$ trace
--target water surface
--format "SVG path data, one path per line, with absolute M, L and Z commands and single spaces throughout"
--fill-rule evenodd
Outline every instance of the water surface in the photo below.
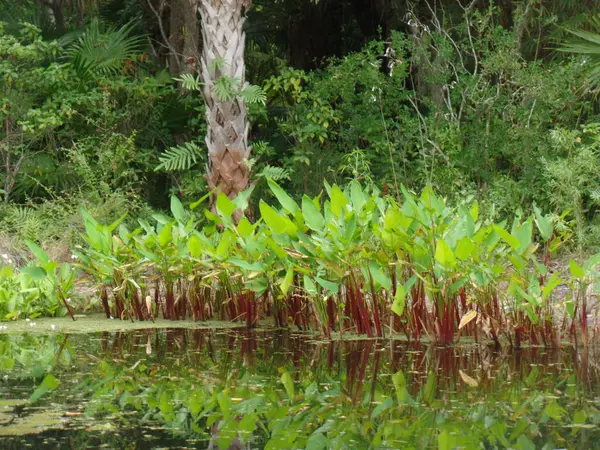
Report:
M 384 340 L 364 340 L 320 342 L 309 336 L 281 331 L 153 329 L 113 333 L 33 335 L 0 335 L 0 448 L 108 448 L 129 449 L 168 448 L 337 449 L 380 448 L 449 449 L 453 448 L 580 449 L 600 448 L 600 396 L 598 360 L 594 350 L 578 351 L 568 348 L 555 351 L 533 348 L 512 352 L 474 346 L 443 348 Z

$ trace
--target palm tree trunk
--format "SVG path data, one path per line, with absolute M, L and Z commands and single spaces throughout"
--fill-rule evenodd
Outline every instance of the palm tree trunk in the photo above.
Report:
M 245 13 L 251 5 L 251 0 L 200 0 L 203 46 L 201 64 L 201 73 L 204 81 L 203 94 L 206 104 L 206 112 L 208 127 L 206 142 L 208 149 L 208 158 L 207 179 L 209 188 L 222 192 L 232 199 L 248 187 L 250 172 L 246 162 L 250 154 L 248 143 L 248 127 L 247 106 L 241 97 L 226 100 L 220 99 L 213 88 L 216 82 L 222 77 L 239 80 L 239 87 L 246 86 L 244 57 L 245 35 L 243 28 Z

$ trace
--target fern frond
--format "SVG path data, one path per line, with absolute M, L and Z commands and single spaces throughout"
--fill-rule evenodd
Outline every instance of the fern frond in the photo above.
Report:
M 192 142 L 188 142 L 182 145 L 170 148 L 163 153 L 159 158 L 160 164 L 155 169 L 156 172 L 162 170 L 167 171 L 177 171 L 186 170 L 193 166 L 198 161 L 196 160 L 201 159 L 204 153 L 198 145 Z
M 194 77 L 191 73 L 184 73 L 179 77 L 174 80 L 181 82 L 181 85 L 184 90 L 193 91 L 200 91 L 200 90 L 204 83 L 202 83 L 199 76 Z
M 266 165 L 260 172 L 255 175 L 258 178 L 268 178 L 274 181 L 286 180 L 290 180 L 290 174 L 289 170 L 281 167 Z
M 248 85 L 244 90 L 240 92 L 240 96 L 249 104 L 255 103 L 259 103 L 264 105 L 266 102 L 266 94 L 261 87 L 254 85 Z
M 213 90 L 217 96 L 221 101 L 228 101 L 233 99 L 236 95 L 235 89 L 239 84 L 239 80 L 237 79 L 225 76 L 220 76 L 216 81 L 213 86 Z

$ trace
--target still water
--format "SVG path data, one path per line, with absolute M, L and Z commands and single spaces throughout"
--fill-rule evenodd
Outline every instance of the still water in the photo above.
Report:
M 309 336 L 287 332 L 271 331 L 161 329 L 120 333 L 32 335 L 0 335 L 0 449 L 89 448 L 146 449 L 152 448 L 309 449 L 484 449 L 503 448 L 526 449 L 555 448 L 584 449 L 600 448 L 600 409 L 599 360 L 594 349 L 576 351 L 570 348 L 553 351 L 535 348 L 512 352 L 474 346 L 443 348 L 385 340 L 316 341 Z

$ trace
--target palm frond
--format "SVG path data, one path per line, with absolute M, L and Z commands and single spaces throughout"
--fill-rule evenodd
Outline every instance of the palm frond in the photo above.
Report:
M 81 75 L 103 76 L 120 72 L 128 59 L 133 59 L 141 50 L 144 40 L 144 36 L 132 35 L 134 24 L 129 23 L 117 29 L 109 28 L 103 31 L 99 21 L 95 18 L 80 37 L 68 48 L 67 53 L 76 69 Z
M 587 75 L 588 81 L 594 88 L 600 86 L 600 16 L 589 19 L 589 24 L 593 31 L 566 28 L 566 32 L 575 37 L 561 43 L 557 50 L 563 52 L 584 55 L 588 59 L 584 62 L 590 64 Z
M 200 158 L 201 160 L 204 153 L 198 145 L 192 142 L 188 142 L 182 145 L 170 148 L 159 157 L 160 164 L 155 169 L 156 172 L 162 170 L 167 171 L 177 171 L 186 170 L 193 166 Z

